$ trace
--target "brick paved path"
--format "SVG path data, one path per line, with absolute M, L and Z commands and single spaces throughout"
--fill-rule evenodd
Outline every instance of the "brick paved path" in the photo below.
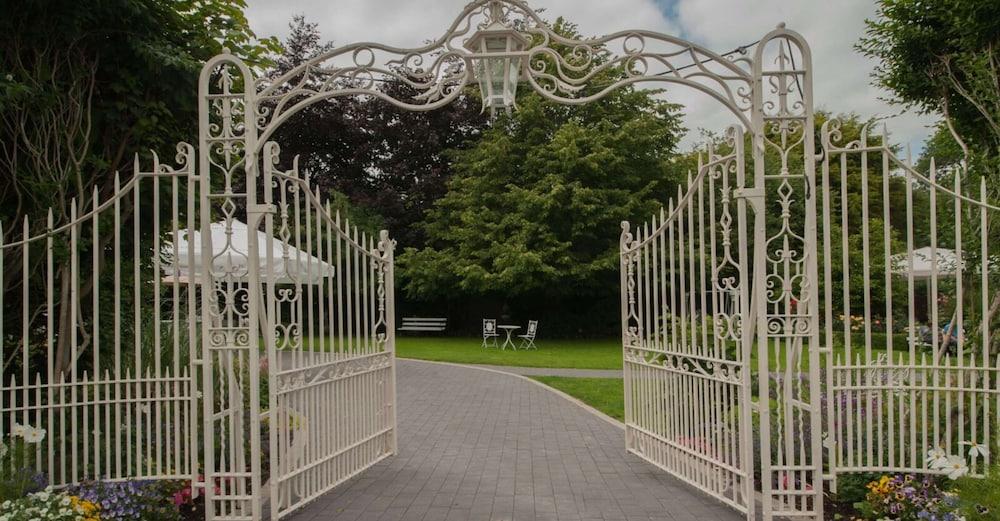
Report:
M 295 521 L 402 520 L 452 521 L 501 520 L 674 520 L 724 521 L 743 519 L 736 513 L 624 451 L 623 430 L 542 387 L 515 376 L 434 363 L 402 360 L 398 361 L 399 425 L 399 454 L 375 466 L 310 505 L 291 518 Z

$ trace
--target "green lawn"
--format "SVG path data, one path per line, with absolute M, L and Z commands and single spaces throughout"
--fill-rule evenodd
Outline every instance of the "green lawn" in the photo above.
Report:
M 398 336 L 396 341 L 397 355 L 401 357 L 427 360 L 459 363 L 535 367 L 572 368 L 583 369 L 622 369 L 621 344 L 619 339 L 601 340 L 556 340 L 542 339 L 536 340 L 537 350 L 499 350 L 495 348 L 483 349 L 481 345 L 481 339 L 471 338 Z
M 537 340 L 538 350 L 499 350 L 495 348 L 482 349 L 481 339 L 445 337 L 416 337 L 402 336 L 397 338 L 397 353 L 400 357 L 460 363 L 530 367 L 572 368 L 585 369 L 622 369 L 620 339 L 597 340 Z M 875 356 L 885 352 L 884 345 L 875 345 L 873 351 Z M 768 363 L 773 371 L 778 367 L 778 361 L 772 356 Z M 863 345 L 855 344 L 853 353 L 863 355 Z M 843 355 L 844 349 L 842 345 L 834 345 L 834 353 Z M 905 351 L 905 344 L 897 343 L 895 352 L 899 355 L 901 347 Z M 752 368 L 757 368 L 757 353 L 751 359 Z M 803 362 L 803 369 L 808 368 L 808 359 Z M 825 365 L 826 357 L 822 354 L 821 363 Z M 781 351 L 781 360 L 785 358 L 785 353 Z
M 624 406 L 623 383 L 621 379 L 611 378 L 591 378 L 544 376 L 532 376 L 533 379 L 566 393 L 578 399 L 600 411 L 620 421 L 624 421 Z

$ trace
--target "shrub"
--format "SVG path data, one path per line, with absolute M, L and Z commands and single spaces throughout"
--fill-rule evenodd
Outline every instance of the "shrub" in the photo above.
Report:
M 995 464 L 989 470 L 984 478 L 962 477 L 955 481 L 954 491 L 958 496 L 960 512 L 964 515 L 968 521 L 986 521 L 995 520 L 1000 513 L 1000 464 Z

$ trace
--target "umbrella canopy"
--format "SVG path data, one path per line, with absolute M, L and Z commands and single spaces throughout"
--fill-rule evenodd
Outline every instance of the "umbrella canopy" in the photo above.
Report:
M 894 274 L 905 276 L 912 274 L 914 279 L 931 279 L 935 271 L 935 267 L 932 262 L 935 252 L 937 257 L 936 264 L 936 272 L 938 276 L 949 275 L 954 275 L 957 267 L 957 257 L 954 250 L 938 247 L 934 252 L 931 247 L 924 247 L 912 251 L 912 270 L 909 258 L 905 252 L 890 256 L 890 263 L 891 269 Z
M 261 279 L 284 283 L 320 284 L 324 278 L 332 278 L 336 272 L 335 267 L 324 261 L 276 238 L 272 239 L 272 266 L 268 267 L 266 233 L 257 230 L 259 257 L 258 264 L 261 269 Z M 168 240 L 161 250 L 163 282 L 200 283 L 202 273 L 202 252 L 201 231 L 191 231 L 179 230 L 177 240 Z M 248 281 L 248 249 L 250 231 L 245 223 L 233 219 L 231 227 L 231 239 L 227 239 L 225 222 L 211 223 L 210 230 L 213 256 L 212 265 L 213 272 L 235 273 L 237 280 Z M 193 253 L 194 265 L 189 265 L 189 253 Z

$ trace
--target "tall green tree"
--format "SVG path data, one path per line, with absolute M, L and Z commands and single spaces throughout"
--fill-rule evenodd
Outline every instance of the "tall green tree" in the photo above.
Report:
M 128 180 L 132 155 L 153 148 L 163 157 L 173 157 L 178 140 L 192 142 L 197 134 L 197 81 L 203 62 L 226 47 L 255 67 L 266 65 L 269 54 L 277 49 L 275 40 L 257 40 L 243 13 L 244 0 L 111 0 L 98 2 L 13 0 L 5 3 L 0 21 L 0 213 L 4 244 L 21 237 L 23 221 L 33 236 L 44 231 L 46 211 L 51 207 L 57 225 L 68 221 L 72 199 L 81 208 L 90 208 L 96 188 L 97 197 L 105 201 L 114 191 L 115 171 L 121 171 L 123 180 Z M 39 267 L 46 257 L 39 252 L 31 253 L 25 274 L 19 248 L 5 249 L 2 293 L 11 294 L 22 291 L 24 283 L 42 290 L 44 270 Z M 61 352 L 72 328 L 84 325 L 70 323 L 67 305 L 69 294 L 69 266 L 57 258 L 56 304 L 61 310 L 57 340 Z M 79 300 L 84 304 L 98 281 L 92 276 L 80 281 Z M 20 313 L 8 313 L 4 310 L 7 332 L 19 327 Z M 123 220 L 136 211 L 128 197 L 122 201 Z M 39 308 L 28 310 L 29 321 L 44 320 Z M 81 240 L 80 248 L 104 249 L 106 244 L 90 245 Z M 57 370 L 69 363 L 67 357 L 59 357 Z M 8 306 L 21 301 L 16 298 L 4 298 Z
M 657 99 L 655 91 L 621 88 L 602 100 L 576 107 L 553 103 L 530 91 L 520 94 L 516 112 L 498 118 L 473 147 L 452 153 L 455 176 L 448 184 L 448 193 L 436 203 L 424 224 L 429 246 L 422 249 L 408 248 L 399 258 L 405 293 L 413 298 L 477 297 L 512 304 L 543 301 L 555 309 L 563 302 L 592 302 L 604 307 L 603 322 L 613 324 L 618 312 L 607 304 L 617 299 L 620 222 L 653 214 L 685 174 L 670 167 L 683 131 L 676 106 Z M 575 26 L 560 19 L 553 26 L 557 32 L 577 37 Z M 614 69 L 593 83 L 608 84 L 623 71 Z
M 867 21 L 867 34 L 858 45 L 861 51 L 879 61 L 875 74 L 875 82 L 893 94 L 898 103 L 942 116 L 942 123 L 928 144 L 928 152 L 920 162 L 926 169 L 931 154 L 939 155 L 937 166 L 949 167 L 964 159 L 971 178 L 965 180 L 966 190 L 971 197 L 979 198 L 977 179 L 986 178 L 989 200 L 996 204 L 1000 199 L 1000 61 L 1000 3 L 989 0 L 880 0 L 877 18 Z M 963 229 L 966 260 L 972 266 L 987 263 L 978 253 L 980 237 L 996 237 L 999 219 L 991 211 L 983 230 L 972 212 L 962 218 L 968 223 Z M 996 320 L 1000 319 L 1000 291 L 992 296 L 984 318 L 969 317 L 969 322 L 996 327 Z M 995 256 L 999 250 L 991 242 L 987 256 Z M 979 298 L 971 291 L 966 291 L 967 298 Z M 976 288 L 975 281 L 969 280 L 968 287 Z M 966 205 L 966 212 L 971 212 L 971 205 Z
M 858 46 L 863 53 L 879 61 L 875 71 L 875 83 L 891 92 L 898 103 L 943 116 L 942 131 L 947 131 L 978 166 L 996 176 L 1000 151 L 1000 69 L 1000 3 L 987 0 L 878 0 L 879 10 L 876 18 L 867 21 L 867 33 Z

